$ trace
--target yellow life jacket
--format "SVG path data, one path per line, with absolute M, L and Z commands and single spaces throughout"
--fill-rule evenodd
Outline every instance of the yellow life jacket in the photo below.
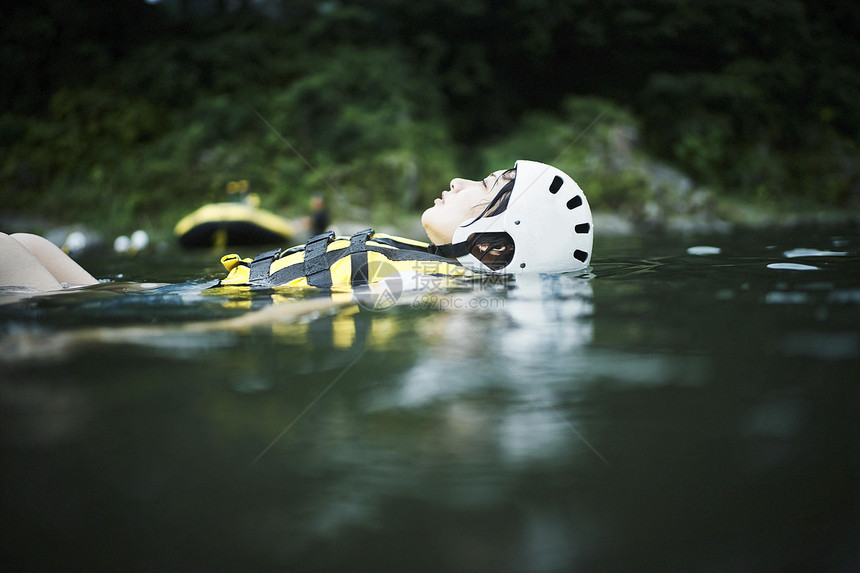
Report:
M 229 274 L 216 285 L 226 287 L 268 288 L 279 287 L 318 287 L 322 288 L 355 287 L 375 283 L 397 274 L 412 273 L 427 277 L 448 277 L 471 276 L 471 272 L 454 260 L 432 253 L 429 244 L 376 232 L 370 228 L 348 237 L 338 237 L 331 231 L 311 238 L 306 244 L 283 250 L 278 249 L 260 254 L 252 259 L 233 254 L 224 256 L 221 260 Z

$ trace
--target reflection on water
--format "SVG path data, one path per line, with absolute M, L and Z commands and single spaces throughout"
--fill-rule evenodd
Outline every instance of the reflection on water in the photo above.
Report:
M 473 285 L 424 297 L 404 295 L 398 306 L 377 312 L 341 299 L 272 293 L 206 293 L 202 282 L 131 293 L 109 285 L 93 291 L 0 305 L 0 443 L 5 562 L 32 570 L 275 570 L 412 569 L 467 571 L 782 570 L 852 571 L 860 567 L 860 433 L 856 421 L 860 356 L 860 238 L 853 228 L 813 232 L 620 238 L 599 240 L 593 270 L 585 276 L 525 277 L 513 284 Z M 158 280 L 163 257 L 123 271 L 124 280 Z M 186 255 L 182 268 L 164 268 L 164 277 L 210 274 Z

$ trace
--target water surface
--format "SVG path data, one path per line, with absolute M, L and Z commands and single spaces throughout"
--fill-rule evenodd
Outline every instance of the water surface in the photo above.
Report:
M 376 311 L 354 304 L 289 311 L 309 302 L 305 296 L 203 294 L 201 281 L 156 291 L 118 292 L 123 281 L 172 282 L 218 277 L 217 253 L 152 252 L 131 260 L 96 254 L 82 262 L 113 283 L 92 292 L 38 298 L 0 306 L 0 435 L 4 562 L 30 570 L 233 570 L 682 571 L 852 571 L 860 568 L 860 388 L 860 234 L 855 227 L 807 228 L 714 235 L 597 237 L 592 272 L 577 276 L 539 277 L 402 299 L 400 306 Z M 260 324 L 241 327 L 230 321 L 264 309 L 280 312 Z M 188 328 L 217 319 L 220 328 Z

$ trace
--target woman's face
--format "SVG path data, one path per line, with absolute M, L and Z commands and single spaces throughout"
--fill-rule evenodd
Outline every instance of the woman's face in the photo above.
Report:
M 479 215 L 482 210 L 502 187 L 510 180 L 514 178 L 515 172 L 511 170 L 499 170 L 478 181 L 455 178 L 450 183 L 450 189 L 442 192 L 441 197 L 434 200 L 434 205 L 425 211 L 422 216 L 422 224 L 432 243 L 437 244 L 447 244 L 452 242 L 455 230 L 466 221 Z

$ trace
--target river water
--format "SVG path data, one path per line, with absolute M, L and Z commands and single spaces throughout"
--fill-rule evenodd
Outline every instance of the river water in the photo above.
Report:
M 102 254 L 83 259 L 94 275 L 111 279 L 101 288 L 0 305 L 0 483 L 4 563 L 24 570 L 211 571 L 398 570 L 459 571 L 858 571 L 860 562 L 860 232 L 857 227 L 813 227 L 717 234 L 597 237 L 592 272 L 580 276 L 538 277 L 451 289 L 424 296 L 402 296 L 394 307 L 342 304 L 330 308 L 310 296 L 204 294 L 199 281 L 158 290 L 128 290 L 124 283 L 218 278 L 218 254 L 154 250 L 131 259 Z M 250 326 L 236 320 L 257 315 L 265 317 Z

